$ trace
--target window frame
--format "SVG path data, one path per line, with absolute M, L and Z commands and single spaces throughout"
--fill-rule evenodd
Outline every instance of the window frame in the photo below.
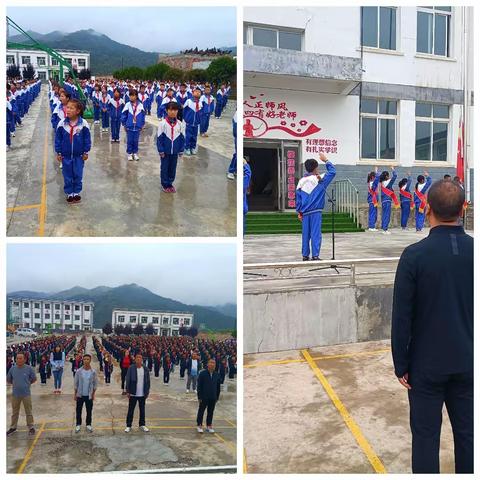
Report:
M 451 42 L 451 36 L 453 20 L 453 8 L 449 11 L 444 10 L 440 10 L 435 6 L 430 7 L 417 7 L 417 14 L 416 18 L 417 22 L 416 35 L 416 54 L 421 55 L 428 55 L 440 58 L 451 58 L 451 53 L 452 49 Z M 432 52 L 422 52 L 418 51 L 418 13 L 420 12 L 427 14 L 432 15 L 433 19 L 432 26 Z M 435 53 L 435 33 L 436 15 L 441 15 L 447 17 L 446 24 L 446 32 L 445 37 L 446 54 L 444 55 L 439 54 Z
M 398 128 L 399 106 L 399 101 L 396 99 L 365 97 L 362 99 L 376 101 L 376 109 L 377 113 L 372 113 L 362 112 L 361 107 L 362 98 L 359 96 L 360 122 L 360 161 L 365 162 L 376 162 L 398 163 Z M 381 137 L 380 132 L 380 128 L 381 122 L 378 121 L 383 119 L 386 120 L 395 120 L 395 157 L 392 159 L 384 159 L 379 157 L 380 151 L 380 141 Z M 363 148 L 363 118 L 372 118 L 376 120 L 376 158 L 366 158 L 362 156 Z M 383 114 L 379 113 L 379 106 L 381 101 L 388 101 L 395 102 L 396 106 L 396 114 Z
M 253 46 L 257 46 L 262 47 L 261 45 L 255 45 L 253 42 L 253 32 L 254 28 L 269 30 L 276 32 L 276 47 L 263 47 L 265 48 L 273 48 L 277 50 L 284 50 L 297 52 L 301 52 L 305 51 L 305 30 L 293 28 L 276 26 L 268 25 L 264 24 L 248 23 L 244 23 L 244 28 L 246 28 L 246 43 L 243 45 Z M 279 32 L 288 33 L 295 33 L 300 35 L 301 44 L 300 46 L 300 50 L 292 49 L 280 48 L 279 43 L 280 43 Z
M 360 22 L 360 47 L 364 49 L 373 49 L 382 51 L 397 52 L 399 51 L 399 11 L 399 7 L 397 6 L 381 5 L 377 6 L 373 5 L 367 5 L 364 7 L 373 7 L 377 9 L 377 37 L 376 46 L 363 45 L 362 31 L 363 32 L 362 24 L 363 14 L 363 6 L 359 8 L 361 8 Z M 396 14 L 395 17 L 395 49 L 380 47 L 380 8 L 389 8 L 394 10 Z
M 21 56 L 21 65 L 31 65 L 31 55 L 23 55 L 25 56 Z M 24 62 L 24 59 L 28 59 L 28 62 Z
M 444 165 L 449 165 L 449 146 L 448 141 L 450 137 L 451 133 L 452 105 L 433 102 L 416 102 L 415 103 L 415 163 L 436 163 Z M 433 160 L 433 127 L 434 123 L 440 123 L 447 124 L 447 155 L 445 160 Z M 430 159 L 428 160 L 416 158 L 416 141 L 417 143 L 416 132 L 417 122 L 430 123 Z M 427 117 L 417 116 L 416 111 L 417 103 L 426 104 L 431 105 L 431 116 Z M 434 116 L 434 106 L 437 105 L 448 106 L 448 118 Z

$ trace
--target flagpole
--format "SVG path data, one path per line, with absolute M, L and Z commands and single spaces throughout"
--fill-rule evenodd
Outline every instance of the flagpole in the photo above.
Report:
M 463 14 L 463 52 L 464 56 L 463 63 L 463 88 L 464 92 L 463 111 L 463 118 L 461 134 L 462 135 L 463 165 L 464 182 L 466 198 L 467 202 L 470 198 L 470 179 L 468 175 L 468 163 L 465 131 L 469 132 L 465 127 L 469 121 L 467 120 L 468 114 L 468 100 L 467 77 L 468 70 L 467 67 L 468 62 L 467 45 L 467 6 L 462 6 Z

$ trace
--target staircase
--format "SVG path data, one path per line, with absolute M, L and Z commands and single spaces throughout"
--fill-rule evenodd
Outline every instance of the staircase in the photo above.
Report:
M 271 213 L 257 212 L 248 212 L 246 219 L 246 234 L 301 234 L 302 229 L 302 225 L 295 212 L 288 212 L 284 213 L 280 212 Z M 360 232 L 364 230 L 359 227 L 349 213 L 335 213 L 335 233 L 356 232 Z M 322 226 L 322 233 L 332 233 L 332 214 L 327 211 L 323 213 Z

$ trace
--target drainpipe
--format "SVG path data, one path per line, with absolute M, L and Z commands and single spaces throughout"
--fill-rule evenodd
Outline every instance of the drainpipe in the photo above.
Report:
M 469 123 L 468 112 L 469 96 L 467 75 L 469 70 L 467 66 L 468 62 L 467 41 L 467 6 L 462 7 L 463 27 L 463 89 L 464 93 L 463 112 L 464 121 L 463 126 L 464 131 L 463 136 L 463 144 L 464 168 L 465 190 L 467 200 L 470 200 L 470 179 L 468 173 L 468 163 L 466 143 L 468 129 L 466 128 Z

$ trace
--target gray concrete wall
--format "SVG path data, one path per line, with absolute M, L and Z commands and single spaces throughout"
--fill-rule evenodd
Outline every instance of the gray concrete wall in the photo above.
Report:
M 390 335 L 393 285 L 377 285 L 375 286 L 341 287 L 328 287 L 314 290 L 274 292 L 244 295 L 244 353 L 268 352 L 357 342 L 373 340 L 388 339 Z

